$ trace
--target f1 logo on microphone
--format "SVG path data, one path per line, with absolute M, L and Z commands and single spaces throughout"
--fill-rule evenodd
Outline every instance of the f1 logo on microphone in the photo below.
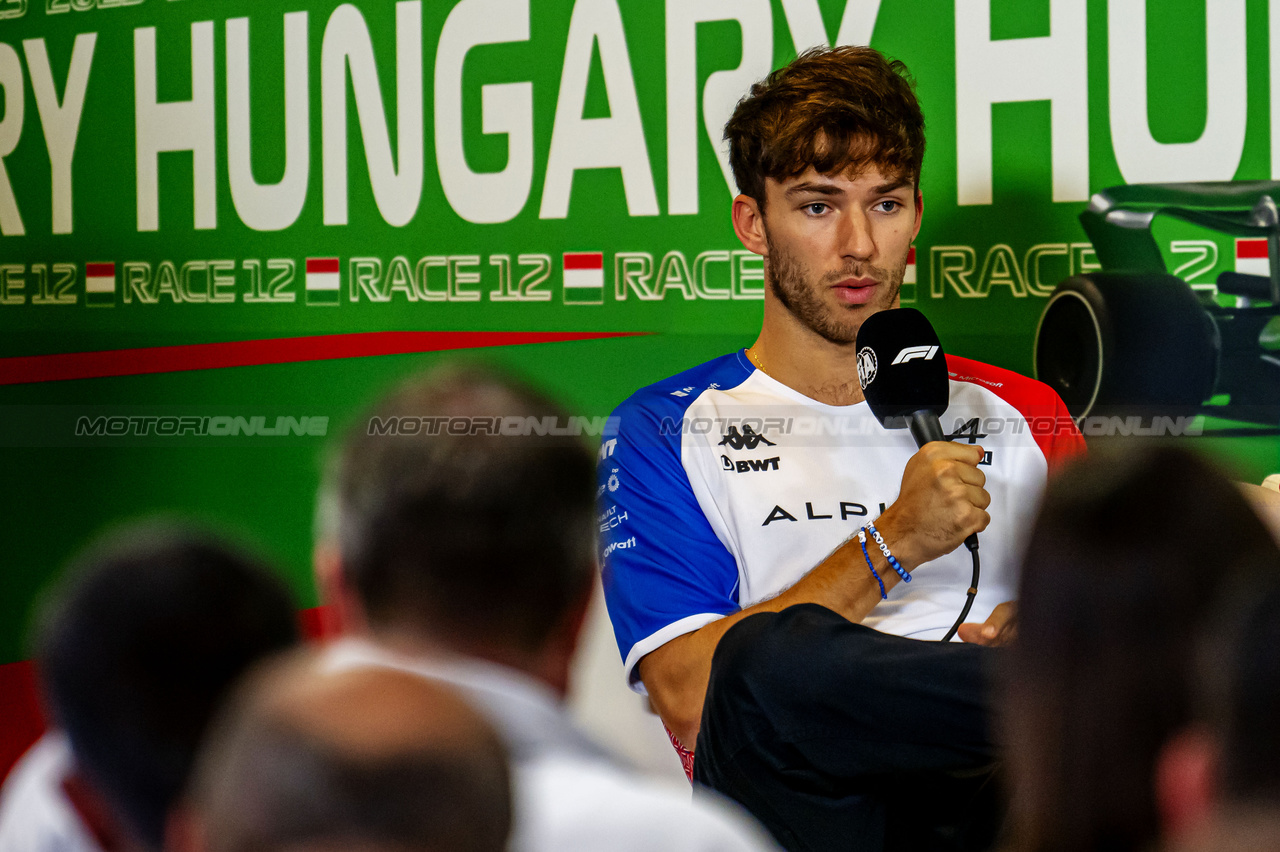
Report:
M 935 345 L 927 345 L 923 346 L 906 347 L 900 351 L 892 362 L 892 366 L 908 362 L 914 360 L 927 360 L 932 358 L 937 352 L 939 347 Z

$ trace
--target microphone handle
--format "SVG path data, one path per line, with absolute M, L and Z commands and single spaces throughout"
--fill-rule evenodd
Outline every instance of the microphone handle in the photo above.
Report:
M 946 440 L 939 418 L 932 410 L 924 409 L 912 413 L 909 418 L 908 427 L 919 448 L 930 442 Z M 964 545 L 972 552 L 979 548 L 977 534 L 973 533 L 965 539 Z
M 909 417 L 908 427 L 918 447 L 922 447 L 927 443 L 946 439 L 938 417 L 932 410 L 923 409 L 913 412 Z

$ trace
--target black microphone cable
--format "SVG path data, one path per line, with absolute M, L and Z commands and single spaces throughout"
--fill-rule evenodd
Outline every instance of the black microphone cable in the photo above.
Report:
M 972 554 L 972 571 L 971 584 L 967 592 L 965 603 L 955 622 L 940 641 L 945 643 L 950 641 L 956 634 L 960 625 L 964 622 L 969 613 L 977 593 L 980 575 L 980 561 L 977 534 L 975 533 L 966 538 L 965 545 Z
M 972 533 L 963 542 L 972 555 L 972 576 L 965 602 L 955 622 L 940 641 L 945 643 L 952 639 L 969 614 L 977 592 L 980 576 L 980 566 L 979 545 L 977 533 Z M 943 434 L 939 418 L 933 411 L 925 409 L 910 413 L 907 423 L 909 430 L 919 447 L 923 447 L 928 442 L 950 440 Z

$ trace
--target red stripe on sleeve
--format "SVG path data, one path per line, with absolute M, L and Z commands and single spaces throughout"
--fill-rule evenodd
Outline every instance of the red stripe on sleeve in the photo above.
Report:
M 1016 409 L 1027 422 L 1029 431 L 1044 455 L 1051 475 L 1068 461 L 1086 450 L 1086 445 L 1083 437 L 1059 396 L 1047 385 L 1014 372 L 957 356 L 947 355 L 947 366 L 953 380 L 966 381 L 985 387 Z

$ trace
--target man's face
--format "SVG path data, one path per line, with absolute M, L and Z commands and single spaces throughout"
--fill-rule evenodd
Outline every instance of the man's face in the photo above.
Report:
M 767 179 L 764 227 L 767 250 L 766 277 L 772 294 L 801 324 L 833 343 L 853 343 L 864 318 L 880 310 L 896 307 L 910 247 L 919 229 L 922 211 L 919 192 L 911 180 L 883 174 L 873 165 L 858 174 L 836 176 L 820 174 L 811 168 L 798 176 L 780 181 Z

